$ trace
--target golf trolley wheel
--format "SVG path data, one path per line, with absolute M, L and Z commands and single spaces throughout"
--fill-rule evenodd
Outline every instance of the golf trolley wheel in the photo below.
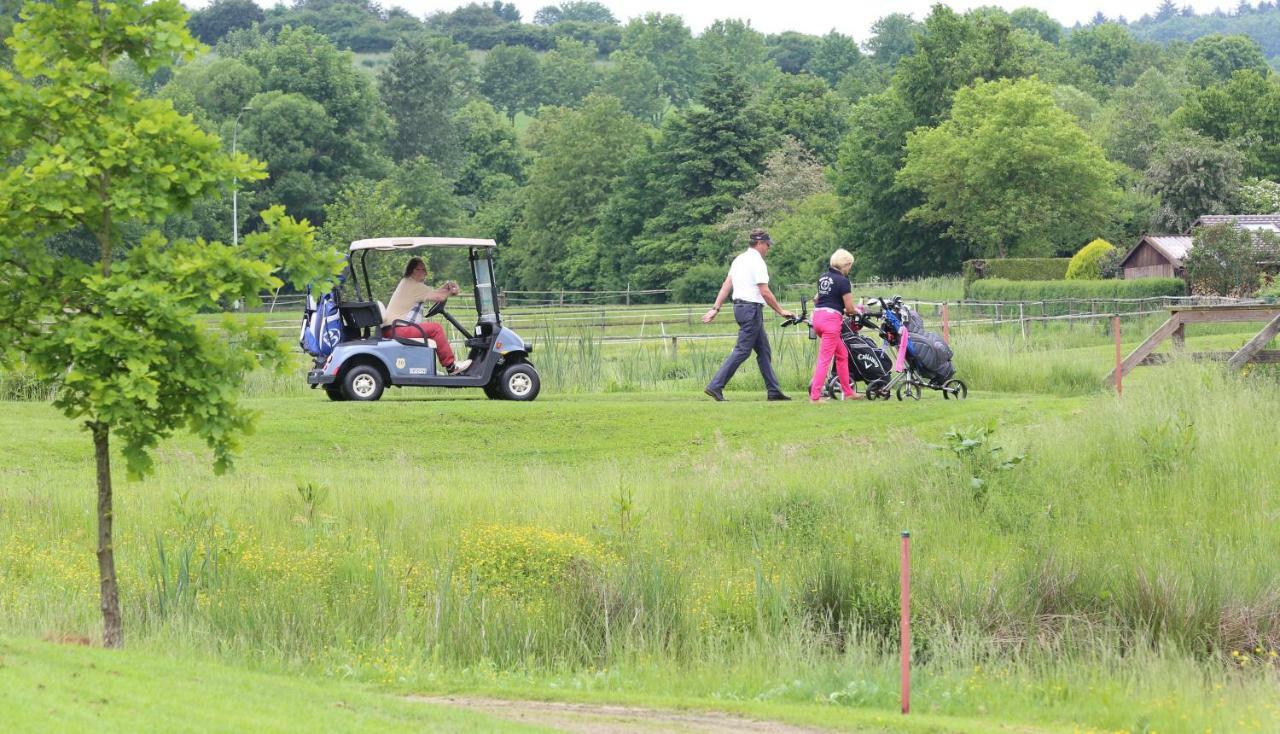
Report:
M 897 400 L 902 401 L 908 398 L 919 401 L 921 394 L 921 388 L 918 387 L 911 383 L 905 383 L 897 388 L 896 394 Z
M 344 393 L 341 385 L 335 384 L 331 385 L 324 385 L 323 389 L 330 401 L 343 401 L 347 399 Z
M 840 389 L 837 376 L 831 375 L 824 384 L 823 390 L 821 394 L 824 397 L 834 399 Z
M 381 396 L 385 387 L 384 379 L 380 370 L 370 365 L 358 365 L 347 372 L 343 379 L 343 393 L 347 399 L 357 401 L 377 401 Z
M 942 389 L 944 399 L 949 399 L 953 397 L 958 400 L 962 400 L 967 398 L 967 387 L 965 383 L 958 379 L 952 379 L 947 381 L 943 384 Z
M 520 362 L 505 368 L 502 372 L 497 386 L 502 398 L 515 401 L 533 401 L 540 391 L 540 379 L 532 364 Z

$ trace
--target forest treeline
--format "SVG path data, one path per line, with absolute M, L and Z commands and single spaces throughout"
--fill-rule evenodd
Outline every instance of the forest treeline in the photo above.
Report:
M 546 6 L 526 20 L 509 3 L 470 4 L 423 18 L 361 0 L 305 0 L 264 10 L 251 0 L 218 0 L 192 13 L 188 25 L 210 50 L 175 71 L 147 78 L 128 62 L 114 69 L 267 166 L 266 179 L 243 185 L 238 194 L 241 233 L 255 230 L 257 212 L 276 202 L 312 222 L 334 247 L 359 237 L 419 233 L 494 237 L 501 243 L 504 286 L 534 290 L 674 287 L 689 298 L 709 293 L 750 227 L 765 226 L 779 245 L 770 255 L 777 278 L 808 281 L 836 246 L 855 252 L 857 276 L 907 276 L 959 271 L 961 261 L 974 257 L 1063 255 L 1098 237 L 1125 244 L 1145 231 L 1182 231 L 1201 213 L 1278 212 L 1280 198 L 1280 83 L 1267 60 L 1280 54 L 1280 9 L 1268 2 L 1201 16 L 1165 0 L 1140 20 L 1106 18 L 1068 29 L 1037 9 L 955 11 L 937 4 L 925 18 L 887 14 L 860 40 L 836 29 L 824 35 L 761 33 L 742 20 L 721 19 L 696 34 L 679 16 L 655 13 L 621 20 L 600 3 L 578 1 Z M 231 237 L 231 191 L 161 223 L 169 236 Z M 63 234 L 49 243 L 71 257 L 94 249 L 83 237 Z M 18 18 L 17 4 L 3 0 L 2 36 Z M 130 223 L 136 238 L 151 224 Z M 5 50 L 0 64 L 18 74 Z

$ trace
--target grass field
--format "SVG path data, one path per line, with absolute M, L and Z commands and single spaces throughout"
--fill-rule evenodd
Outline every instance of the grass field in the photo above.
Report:
M 897 669 L 897 532 L 911 529 L 915 543 L 916 731 L 1280 731 L 1280 570 L 1274 473 L 1280 406 L 1275 371 L 1259 368 L 1242 377 L 1190 362 L 1140 370 L 1128 379 L 1123 401 L 1100 387 L 1115 350 L 1102 325 L 1037 324 L 1024 338 L 1017 326 L 957 332 L 957 366 L 974 393 L 962 404 L 931 393 L 918 403 L 803 403 L 814 345 L 800 334 L 775 331 L 775 361 L 795 403 L 766 404 L 757 371 L 748 363 L 721 405 L 699 395 L 729 345 L 721 339 L 667 346 L 605 344 L 584 329 L 576 339 L 545 340 L 534 354 L 548 389 L 533 405 L 486 401 L 478 391 L 393 391 L 378 404 L 332 404 L 290 375 L 247 374 L 244 394 L 262 416 L 232 475 L 214 476 L 205 450 L 185 436 L 162 444 L 155 477 L 119 487 L 116 526 L 130 668 L 181 687 L 179 670 L 216 668 L 227 686 L 296 686 L 302 700 L 374 697 L 333 727 L 488 727 L 487 720 L 429 708 L 403 713 L 396 695 L 445 693 L 719 709 L 851 731 L 896 731 Z M 50 676 L 110 653 L 29 642 L 97 637 L 91 454 L 87 437 L 41 401 L 0 403 L 7 452 L 0 469 L 0 641 L 0 674 Z M 1200 329 L 1187 339 L 1191 349 L 1232 348 L 1248 338 L 1247 326 Z M 93 709 L 89 677 L 57 694 L 69 718 Z M 30 700 L 0 695 L 0 719 L 33 716 Z M 1158 320 L 1126 321 L 1126 349 L 1136 344 Z M 118 727 L 164 728 L 162 721 L 122 717 Z

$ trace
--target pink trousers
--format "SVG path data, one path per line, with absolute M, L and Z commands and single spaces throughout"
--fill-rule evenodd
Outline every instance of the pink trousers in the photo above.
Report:
M 817 310 L 812 315 L 811 322 L 815 331 L 820 339 L 819 352 L 810 389 L 810 398 L 814 400 L 820 399 L 833 357 L 836 361 L 836 371 L 840 386 L 845 397 L 851 397 L 856 393 L 850 383 L 850 378 L 847 349 L 841 338 L 842 314 L 829 310 Z

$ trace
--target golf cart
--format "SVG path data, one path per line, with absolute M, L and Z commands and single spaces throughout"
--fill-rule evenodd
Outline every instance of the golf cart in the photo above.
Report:
M 327 353 L 315 357 L 315 365 L 306 379 L 313 388 L 321 386 L 331 400 L 378 401 L 386 386 L 461 387 L 482 388 L 488 398 L 531 402 L 540 390 L 540 377 L 528 358 L 533 346 L 501 324 L 493 264 L 496 242 L 486 239 L 394 237 L 358 240 L 350 244 L 346 269 L 333 297 L 337 312 L 329 317 L 332 328 L 324 333 Z M 423 334 L 422 338 L 383 337 L 384 306 L 372 292 L 367 260 L 371 252 L 385 257 L 441 247 L 466 249 L 473 277 L 477 321 L 473 334 L 446 309 L 446 300 L 434 304 L 422 315 L 424 319 L 441 315 L 465 338 L 466 358 L 473 360 L 466 370 L 449 375 L 437 369 L 436 344 Z M 342 287 L 350 278 L 350 294 Z

